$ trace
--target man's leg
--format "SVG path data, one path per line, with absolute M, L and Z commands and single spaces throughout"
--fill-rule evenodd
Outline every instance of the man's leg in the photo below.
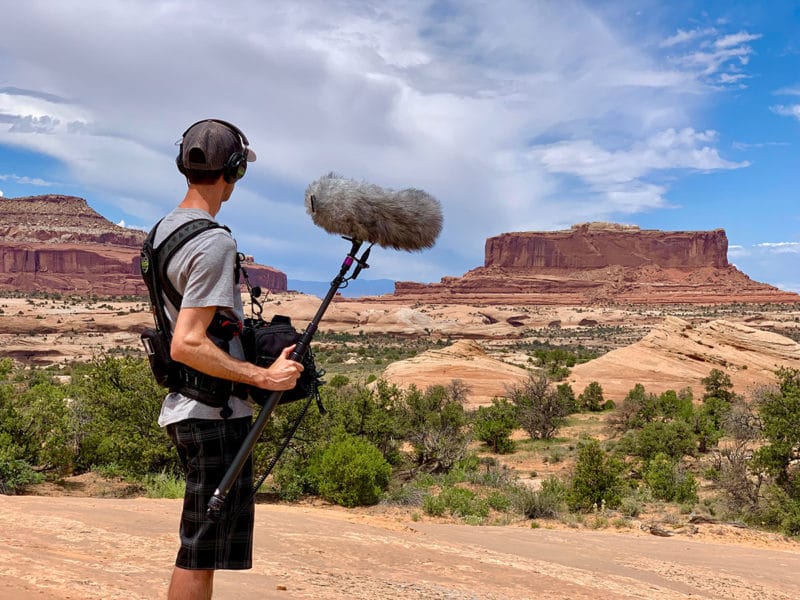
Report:
M 168 593 L 168 600 L 212 600 L 214 570 L 190 570 L 181 568 L 176 566 L 173 571 L 172 577 Z

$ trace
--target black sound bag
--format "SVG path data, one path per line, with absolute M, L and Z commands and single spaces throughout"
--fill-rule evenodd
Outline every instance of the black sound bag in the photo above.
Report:
M 246 319 L 241 336 L 241 340 L 247 361 L 262 367 L 268 367 L 277 359 L 283 349 L 296 343 L 300 336 L 288 316 L 274 315 L 270 322 L 259 319 Z M 304 368 L 294 389 L 283 392 L 280 404 L 292 402 L 313 396 L 319 401 L 318 389 L 324 382 L 321 378 L 325 373 L 316 367 L 312 351 L 308 348 L 302 360 Z M 268 390 L 250 387 L 250 397 L 262 407 L 272 393 Z

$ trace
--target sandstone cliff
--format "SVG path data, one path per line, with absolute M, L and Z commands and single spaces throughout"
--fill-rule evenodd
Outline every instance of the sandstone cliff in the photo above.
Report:
M 89 294 L 100 296 L 145 295 L 146 289 L 139 274 L 139 250 L 146 234 L 142 231 L 124 228 L 112 223 L 90 208 L 84 199 L 59 194 L 17 198 L 0 198 L 0 291 L 29 291 Z M 252 284 L 278 291 L 285 291 L 287 286 L 286 275 L 273 268 L 248 262 L 246 266 Z
M 437 284 L 396 282 L 394 297 L 405 301 L 414 299 L 426 302 L 485 304 L 647 304 L 748 302 L 791 303 L 800 301 L 800 296 L 754 281 L 727 262 L 728 241 L 724 230 L 689 232 L 669 232 L 605 223 L 575 225 L 568 231 L 507 233 L 487 239 L 485 247 L 485 264 L 459 277 L 445 277 Z

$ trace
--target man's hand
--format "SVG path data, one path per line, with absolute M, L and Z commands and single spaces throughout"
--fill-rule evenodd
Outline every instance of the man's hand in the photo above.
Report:
M 304 369 L 302 364 L 289 358 L 289 354 L 295 349 L 295 344 L 283 349 L 279 357 L 267 368 L 262 370 L 265 374 L 262 382 L 261 378 L 254 384 L 260 388 L 275 391 L 286 391 L 294 388 L 301 373 Z
M 298 378 L 303 369 L 303 365 L 288 358 L 289 353 L 295 349 L 294 345 L 284 349 L 274 363 L 267 368 L 234 358 L 216 346 L 207 335 L 206 331 L 216 312 L 216 307 L 202 307 L 198 308 L 180 308 L 171 344 L 171 357 L 175 360 L 206 374 L 223 379 L 247 384 L 271 391 L 285 391 L 294 388 Z

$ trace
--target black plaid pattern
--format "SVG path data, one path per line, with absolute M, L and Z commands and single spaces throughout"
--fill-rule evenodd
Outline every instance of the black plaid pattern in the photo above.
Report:
M 186 474 L 186 489 L 180 525 L 180 546 L 175 565 L 185 569 L 250 569 L 252 564 L 254 505 L 252 500 L 248 501 L 253 485 L 252 460 L 248 459 L 239 477 L 226 499 L 225 506 L 219 522 L 213 523 L 206 516 L 208 502 L 227 471 L 251 426 L 251 417 L 225 420 L 187 420 L 167 426 L 167 430 L 177 449 Z M 241 502 L 248 502 L 235 516 Z

